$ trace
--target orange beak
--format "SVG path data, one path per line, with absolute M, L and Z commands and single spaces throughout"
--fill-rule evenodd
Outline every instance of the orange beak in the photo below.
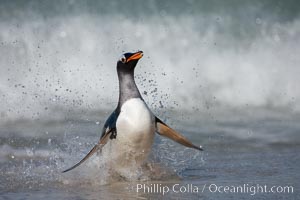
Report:
M 143 52 L 141 51 L 139 51 L 135 53 L 130 57 L 128 58 L 126 62 L 128 62 L 132 60 L 137 60 L 141 58 L 142 56 L 143 58 Z

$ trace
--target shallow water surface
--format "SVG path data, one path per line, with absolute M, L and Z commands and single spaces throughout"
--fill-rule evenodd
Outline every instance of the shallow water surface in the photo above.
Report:
M 155 168 L 155 173 L 147 173 L 147 169 L 141 169 L 138 173 L 144 174 L 141 179 L 128 181 L 111 173 L 105 164 L 106 158 L 99 156 L 94 156 L 81 166 L 72 171 L 62 174 L 62 170 L 80 160 L 89 150 L 98 139 L 99 123 L 82 121 L 40 122 L 19 122 L 21 127 L 28 127 L 21 129 L 17 122 L 13 128 L 9 124 L 3 127 L 1 142 L 1 172 L 0 177 L 1 181 L 0 190 L 3 199 L 118 199 L 129 199 L 133 198 L 148 199 L 156 199 L 162 197 L 166 199 L 229 199 L 233 198 L 242 199 L 249 199 L 253 197 L 261 199 L 299 199 L 299 172 L 300 160 L 298 155 L 299 147 L 298 124 L 293 122 L 298 116 L 286 117 L 281 123 L 273 113 L 268 117 L 264 116 L 259 120 L 249 117 L 240 117 L 239 120 L 220 117 L 216 120 L 197 123 L 192 120 L 184 120 L 176 122 L 174 126 L 195 143 L 202 144 L 205 149 L 204 153 L 183 147 L 167 139 L 156 136 L 154 148 L 147 162 Z M 292 186 L 294 191 L 276 193 L 262 192 L 255 188 L 260 186 L 269 188 L 275 186 Z M 218 191 L 215 187 L 226 187 L 241 187 L 245 190 L 238 192 Z M 28 131 L 34 132 L 33 137 L 26 137 Z M 42 122 L 44 129 L 40 128 Z M 195 121 L 199 119 L 192 117 Z

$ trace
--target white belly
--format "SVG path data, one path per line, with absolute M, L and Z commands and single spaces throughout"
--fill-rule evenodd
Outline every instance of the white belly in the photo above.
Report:
M 129 100 L 123 104 L 119 115 L 116 123 L 117 133 L 116 139 L 111 140 L 110 157 L 112 160 L 113 168 L 121 174 L 126 173 L 128 168 L 132 169 L 140 167 L 144 162 L 147 158 L 152 146 L 154 137 L 155 129 L 155 118 L 151 111 L 148 108 L 144 101 L 138 98 L 134 98 Z

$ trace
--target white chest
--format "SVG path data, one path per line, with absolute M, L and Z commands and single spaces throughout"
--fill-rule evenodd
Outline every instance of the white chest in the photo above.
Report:
M 140 142 L 144 143 L 148 142 L 146 140 L 153 137 L 155 127 L 154 122 L 154 116 L 148 108 L 144 101 L 139 98 L 133 98 L 124 103 L 121 109 L 118 119 L 116 123 L 117 131 L 117 140 L 127 141 L 133 144 Z

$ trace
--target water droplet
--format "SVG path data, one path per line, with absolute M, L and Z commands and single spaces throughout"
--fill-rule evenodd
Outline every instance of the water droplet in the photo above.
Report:
M 29 157 L 33 156 L 33 154 L 32 150 L 28 149 L 26 149 L 26 152 L 27 156 L 31 156 Z

